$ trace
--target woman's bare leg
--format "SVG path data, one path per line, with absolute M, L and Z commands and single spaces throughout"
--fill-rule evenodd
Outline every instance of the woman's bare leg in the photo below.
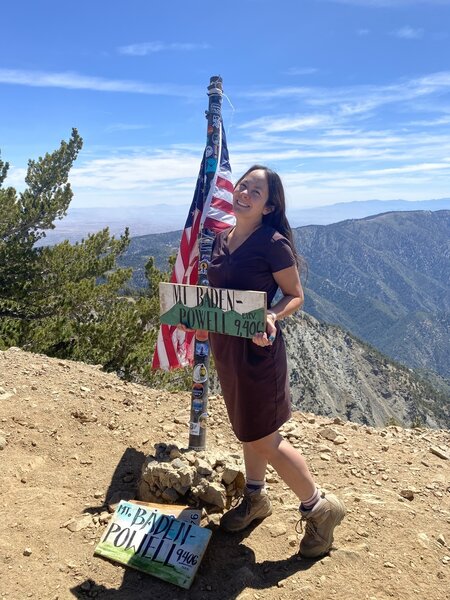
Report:
M 268 436 L 252 442 L 247 442 L 243 444 L 245 465 L 250 469 L 246 476 L 252 479 L 259 477 L 265 470 L 268 462 L 273 466 L 279 475 L 298 497 L 300 501 L 308 499 L 314 494 L 316 487 L 305 460 L 299 452 L 276 431 Z M 264 479 L 264 474 L 259 478 Z
M 243 443 L 243 449 L 245 469 L 247 480 L 264 481 L 268 461 L 263 455 L 253 449 L 250 443 Z

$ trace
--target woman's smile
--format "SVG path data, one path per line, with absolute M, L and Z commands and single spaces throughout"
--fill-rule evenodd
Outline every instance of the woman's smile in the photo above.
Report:
M 244 204 L 242 201 L 238 200 L 236 200 L 236 203 L 240 206 L 245 208 L 249 208 L 249 205 L 248 204 Z

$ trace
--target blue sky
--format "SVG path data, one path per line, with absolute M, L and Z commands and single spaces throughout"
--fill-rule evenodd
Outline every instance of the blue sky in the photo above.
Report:
M 229 0 L 215 5 L 201 0 L 107 2 L 103 0 L 75 2 L 18 0 L 1 7 L 2 31 L 0 38 L 0 147 L 3 159 L 12 163 L 7 183 L 22 188 L 28 158 L 35 158 L 57 147 L 77 126 L 85 144 L 71 175 L 75 196 L 71 206 L 116 206 L 190 203 L 206 137 L 206 89 L 210 75 L 221 74 L 228 99 L 224 99 L 223 111 L 232 167 L 236 177 L 254 162 L 267 164 L 281 173 L 286 185 L 289 205 L 298 208 L 358 200 L 403 198 L 412 201 L 450 196 L 450 0 Z

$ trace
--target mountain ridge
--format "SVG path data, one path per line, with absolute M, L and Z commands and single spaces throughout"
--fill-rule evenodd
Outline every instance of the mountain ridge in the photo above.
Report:
M 434 371 L 449 380 L 450 328 L 447 315 L 450 310 L 450 211 L 411 211 L 407 212 L 389 212 L 327 225 L 310 225 L 293 230 L 296 247 L 308 262 L 308 275 L 305 284 L 305 311 L 321 321 L 339 325 L 380 350 L 384 354 L 411 367 Z M 133 280 L 137 288 L 145 285 L 143 266 L 150 256 L 154 256 L 157 266 L 166 269 L 168 257 L 177 252 L 181 231 L 134 238 L 121 264 L 135 268 Z M 421 320 L 431 321 L 433 338 L 423 338 Z M 414 329 L 414 313 L 419 315 Z M 400 345 L 402 338 L 408 341 Z

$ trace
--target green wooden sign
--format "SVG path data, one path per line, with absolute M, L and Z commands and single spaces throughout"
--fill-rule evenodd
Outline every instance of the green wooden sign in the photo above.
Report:
M 266 292 L 247 291 L 168 283 L 159 283 L 161 323 L 172 325 L 183 324 L 191 329 L 198 329 L 241 337 L 251 338 L 258 332 L 265 332 L 266 314 Z

